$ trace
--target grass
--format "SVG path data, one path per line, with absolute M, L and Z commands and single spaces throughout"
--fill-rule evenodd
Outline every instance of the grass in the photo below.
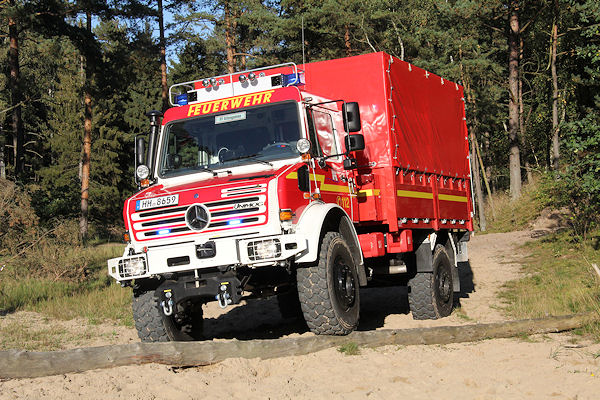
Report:
M 123 288 L 117 284 L 112 284 L 109 286 L 93 290 L 84 291 L 80 293 L 72 293 L 66 296 L 59 296 L 46 301 L 36 303 L 25 308 L 25 310 L 34 311 L 58 319 L 65 319 L 69 320 L 74 318 L 81 317 L 85 318 L 89 323 L 95 325 L 107 321 L 115 321 L 120 324 L 126 326 L 133 327 L 133 322 L 131 310 L 131 289 L 127 288 Z
M 466 314 L 466 312 L 460 306 L 455 308 L 454 309 L 452 313 L 457 317 L 465 321 L 473 321 L 473 319 Z
M 349 342 L 339 347 L 338 350 L 341 353 L 345 354 L 346 356 L 350 356 L 359 355 L 360 353 L 360 348 L 357 343 L 353 342 Z
M 66 328 L 62 327 L 54 326 L 45 327 L 40 329 L 33 329 L 23 325 L 19 322 L 12 322 L 0 328 L 0 348 L 5 349 L 21 349 L 33 351 L 44 351 L 55 350 L 63 348 L 65 343 L 73 341 L 75 339 Z
M 501 296 L 505 304 L 505 310 L 515 318 L 536 318 L 552 315 L 562 315 L 595 311 L 600 314 L 600 279 L 593 270 L 592 263 L 600 264 L 600 253 L 594 241 L 581 242 L 568 231 L 564 231 L 524 245 L 530 254 L 524 261 L 523 271 L 525 276 L 518 280 L 507 283 Z M 600 323 L 591 323 L 583 329 L 583 333 L 591 333 L 596 339 L 600 339 Z
M 530 184 L 524 185 L 522 189 L 522 197 L 517 201 L 512 201 L 508 193 L 496 193 L 488 200 L 486 205 L 487 233 L 493 233 L 508 232 L 525 229 L 531 221 L 535 220 L 540 214 L 542 210 L 550 204 L 550 198 L 548 194 L 548 183 L 541 177 L 536 179 Z
M 126 326 L 133 326 L 130 309 L 131 290 L 122 288 L 116 284 L 107 276 L 106 267 L 106 259 L 122 255 L 123 244 L 103 244 L 94 246 L 73 248 L 64 250 L 67 260 L 72 260 L 75 256 L 74 251 L 80 252 L 76 256 L 85 261 L 86 269 L 84 278 L 78 280 L 44 276 L 40 277 L 33 274 L 24 276 L 17 266 L 8 266 L 0 274 L 0 311 L 9 312 L 22 310 L 29 311 L 35 311 L 59 319 L 72 319 L 78 317 L 86 318 L 91 324 L 96 324 L 106 320 L 112 320 Z M 56 270 L 68 268 L 59 265 Z

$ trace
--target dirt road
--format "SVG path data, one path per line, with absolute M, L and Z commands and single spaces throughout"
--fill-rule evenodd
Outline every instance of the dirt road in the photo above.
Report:
M 334 348 L 309 355 L 267 360 L 230 359 L 212 366 L 197 368 L 175 369 L 160 365 L 124 367 L 51 377 L 0 382 L 0 399 L 75 398 L 104 399 L 192 399 L 209 398 L 264 399 L 330 398 L 335 399 L 388 399 L 404 397 L 410 399 L 504 399 L 519 398 L 596 399 L 600 397 L 600 346 L 564 333 L 529 338 L 491 340 L 474 343 L 443 346 L 391 346 L 374 349 L 361 349 L 359 355 L 344 355 Z M 414 321 L 409 314 L 405 291 L 396 288 L 366 289 L 361 292 L 361 330 L 453 325 L 504 320 L 497 295 L 503 283 L 519 276 L 519 245 L 531 237 L 525 232 L 504 234 L 477 235 L 470 244 L 470 266 L 461 269 L 461 310 L 440 321 Z M 225 314 L 211 304 L 205 311 L 207 331 L 217 340 L 264 338 L 310 335 L 301 325 L 282 320 L 274 300 L 250 302 L 231 309 Z M 105 343 L 127 343 L 135 338 L 133 330 L 98 327 L 113 331 Z M 23 320 L 35 320 L 31 314 L 23 314 Z M 20 319 L 20 313 L 3 318 Z M 96 337 L 92 345 L 101 344 Z M 83 339 L 78 345 L 86 345 Z

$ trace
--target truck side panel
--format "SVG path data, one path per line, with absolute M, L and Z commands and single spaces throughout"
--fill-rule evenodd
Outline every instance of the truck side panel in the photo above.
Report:
M 359 102 L 363 131 L 367 148 L 357 156 L 359 167 L 355 177 L 358 186 L 357 199 L 359 212 L 355 222 L 366 223 L 377 221 L 388 225 L 391 232 L 411 228 L 444 229 L 451 228 L 472 229 L 471 217 L 470 170 L 468 155 L 468 144 L 464 110 L 463 90 L 461 86 L 384 53 L 373 53 L 349 58 L 308 64 L 304 67 L 306 71 L 307 92 L 334 99 Z

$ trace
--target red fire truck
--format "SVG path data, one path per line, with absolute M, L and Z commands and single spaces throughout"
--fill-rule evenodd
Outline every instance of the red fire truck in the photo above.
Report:
M 151 129 L 147 140 L 136 137 L 136 178 L 141 190 L 125 202 L 123 214 L 128 244 L 122 257 L 108 260 L 108 273 L 123 285 L 133 285 L 133 315 L 139 335 L 143 341 L 186 340 L 202 338 L 202 305 L 215 300 L 224 308 L 248 298 L 277 296 L 283 316 L 302 315 L 312 333 L 344 335 L 356 329 L 359 319 L 360 287 L 383 284 L 408 285 L 410 310 L 415 319 L 435 319 L 451 314 L 456 292 L 460 291 L 457 264 L 467 260 L 466 243 L 473 228 L 469 156 L 463 90 L 459 85 L 381 52 L 302 65 L 290 63 L 187 82 L 171 86 L 169 95 L 173 106 L 163 114 L 150 111 Z

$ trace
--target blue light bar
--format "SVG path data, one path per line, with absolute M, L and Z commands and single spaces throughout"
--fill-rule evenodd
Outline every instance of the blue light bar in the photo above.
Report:
M 301 76 L 300 73 L 296 74 L 292 73 L 294 74 L 282 74 L 282 86 L 286 87 L 289 86 L 299 85 L 303 83 L 301 80 Z
M 157 232 L 158 235 L 165 235 L 170 233 L 171 231 L 171 229 L 162 229 Z
M 234 219 L 236 220 L 232 220 L 228 221 L 228 225 L 238 225 L 243 221 L 240 219 Z
M 188 103 L 188 96 L 185 92 L 184 94 L 176 95 L 176 103 L 181 106 L 189 104 Z

